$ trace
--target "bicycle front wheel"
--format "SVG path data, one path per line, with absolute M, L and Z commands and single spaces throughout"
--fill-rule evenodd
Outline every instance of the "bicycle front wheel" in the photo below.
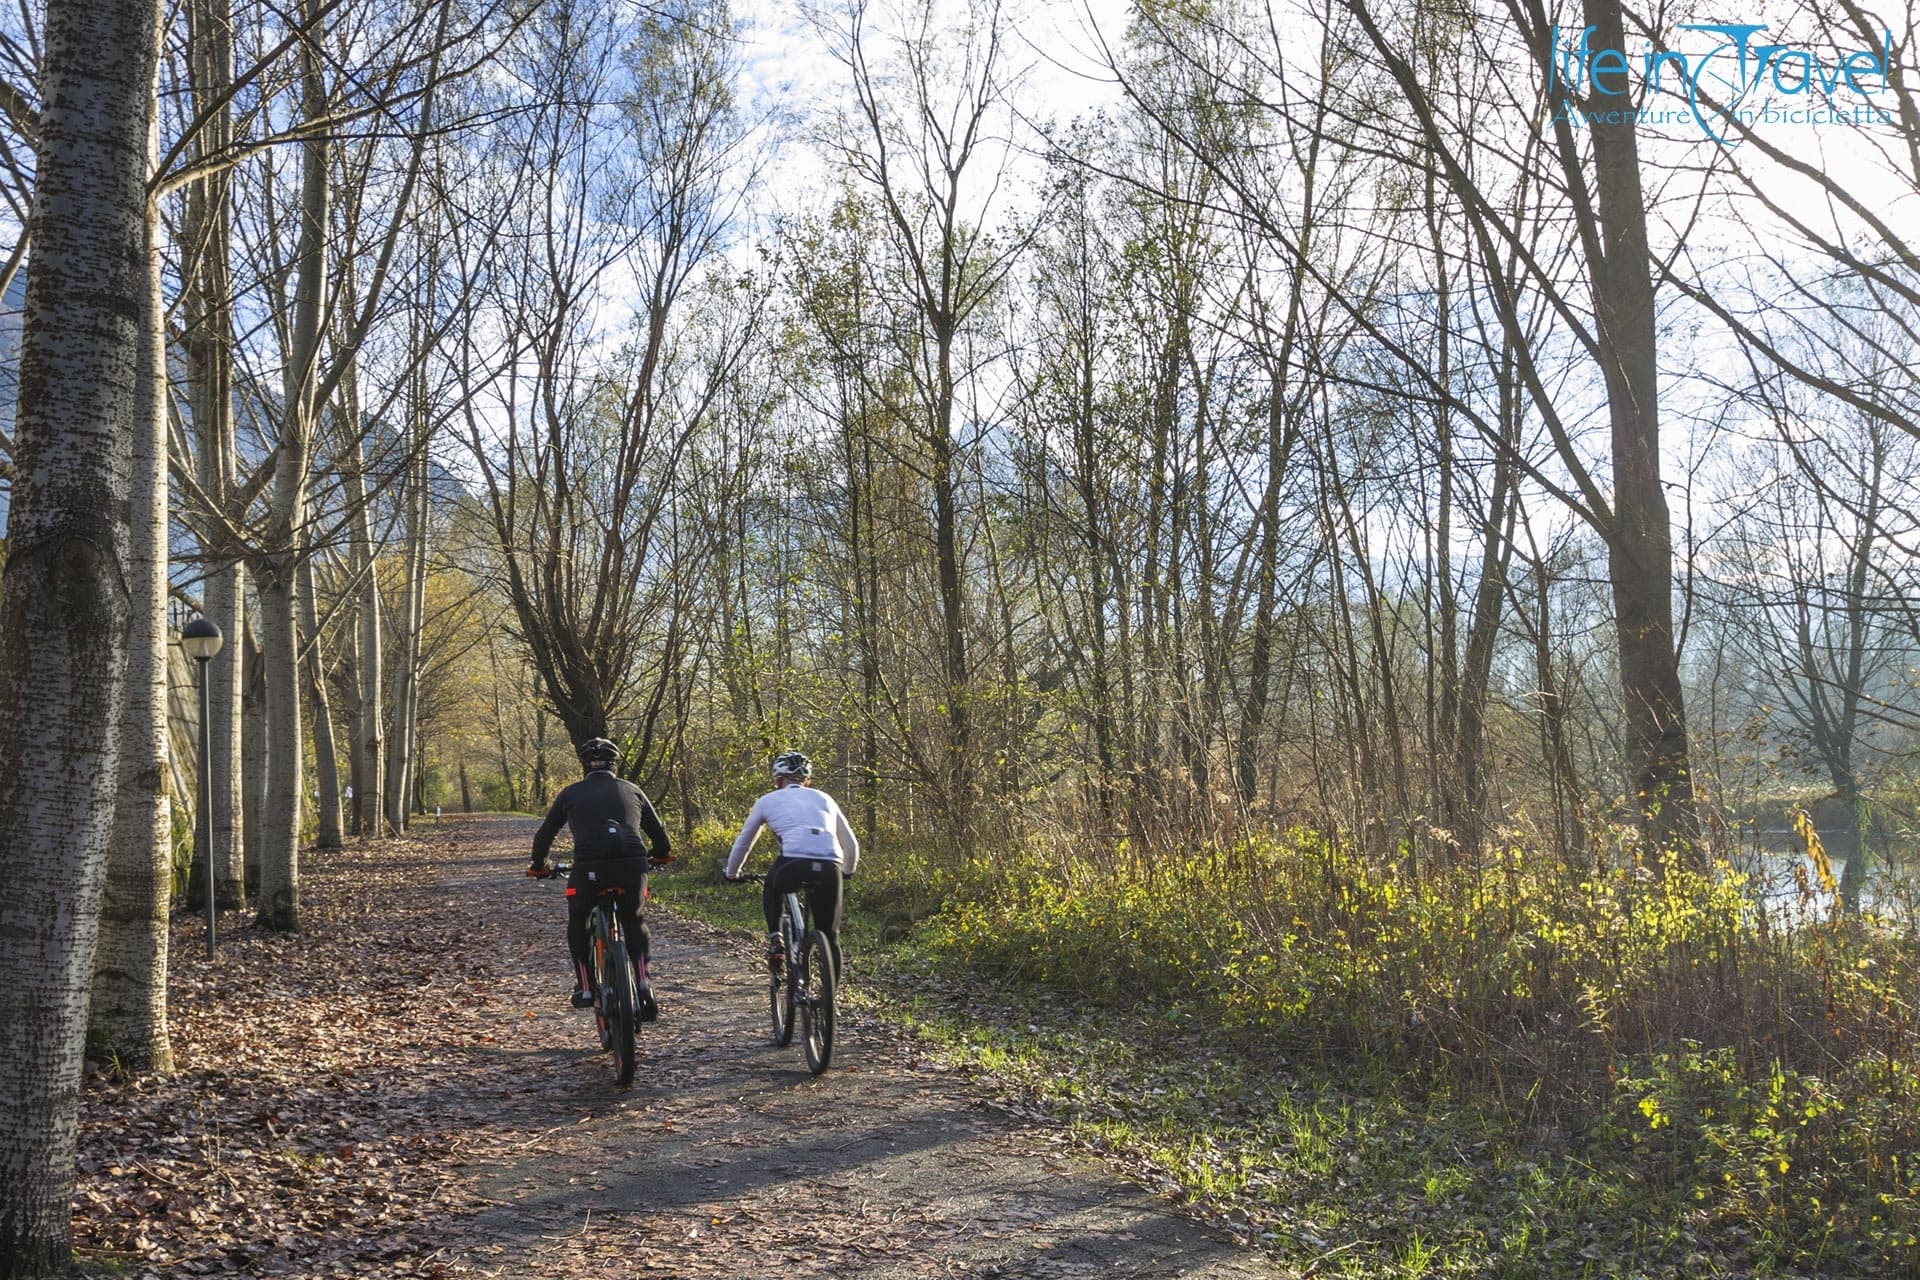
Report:
M 605 981 L 609 1046 L 613 1055 L 616 1084 L 623 1088 L 631 1084 L 636 1070 L 636 1014 L 637 998 L 635 978 L 624 940 L 616 936 L 608 947 L 608 970 Z
M 781 954 L 781 964 L 778 972 L 771 973 L 769 979 L 769 1010 L 773 1044 L 783 1048 L 790 1043 L 793 1034 L 795 994 L 797 977 L 794 966 L 791 962 L 790 929 L 783 917 L 778 935 Z
M 809 1070 L 816 1075 L 825 1071 L 830 1064 L 834 1045 L 836 977 L 827 940 L 821 932 L 813 931 L 808 934 L 805 951 L 806 991 L 798 1000 L 803 1027 L 803 1048 Z

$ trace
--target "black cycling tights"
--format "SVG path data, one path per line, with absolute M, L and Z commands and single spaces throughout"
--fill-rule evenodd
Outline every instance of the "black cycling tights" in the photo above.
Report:
M 605 888 L 617 886 L 623 891 L 615 898 L 615 912 L 638 970 L 638 962 L 650 953 L 650 936 L 640 912 L 648 864 L 644 858 L 607 861 L 575 862 L 567 888 L 569 910 L 567 936 L 570 955 L 576 966 L 576 977 L 582 968 L 591 971 L 587 922 L 598 895 Z
M 836 862 L 802 858 L 779 858 L 764 881 L 763 908 L 769 934 L 777 933 L 784 894 L 790 890 L 805 887 L 809 906 L 816 926 L 827 938 L 836 972 L 840 969 L 841 955 L 837 934 L 842 912 L 842 877 L 840 865 Z

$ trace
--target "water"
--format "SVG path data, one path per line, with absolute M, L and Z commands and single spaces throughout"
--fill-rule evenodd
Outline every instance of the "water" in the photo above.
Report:
M 1834 916 L 1835 894 L 1822 887 L 1816 867 L 1797 834 L 1791 830 L 1753 831 L 1754 847 L 1737 849 L 1728 860 L 1735 871 L 1748 875 L 1750 887 L 1774 922 L 1791 927 L 1828 921 Z M 1880 915 L 1892 922 L 1910 928 L 1916 927 L 1916 908 L 1920 908 L 1920 880 L 1911 866 L 1889 867 L 1885 855 L 1875 854 L 1861 893 L 1861 912 Z M 1848 862 L 1846 857 L 1829 857 L 1835 885 L 1843 880 Z

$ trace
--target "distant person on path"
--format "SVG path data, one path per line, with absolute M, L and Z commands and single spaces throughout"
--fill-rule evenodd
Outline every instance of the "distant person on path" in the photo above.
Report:
M 815 925 L 826 936 L 837 974 L 841 958 L 837 934 L 841 918 L 843 878 L 852 877 L 858 865 L 859 845 L 843 812 L 831 796 L 811 786 L 812 761 L 796 750 L 777 755 L 772 764 L 774 789 L 759 798 L 747 816 L 722 873 L 727 881 L 734 882 L 763 826 L 773 830 L 781 851 L 764 883 L 763 909 L 768 930 L 768 963 L 776 972 L 783 959 L 777 933 L 782 900 L 788 891 L 805 886 Z
M 659 1013 L 648 975 L 650 937 L 640 911 L 648 868 L 671 860 L 669 836 L 646 795 L 634 784 L 614 775 L 619 749 L 605 738 L 593 738 L 578 747 L 586 776 L 560 791 L 534 838 L 529 876 L 547 877 L 553 870 L 547 858 L 551 843 L 563 823 L 570 827 L 574 846 L 574 862 L 566 891 L 569 907 L 567 939 L 577 982 L 570 1002 L 577 1009 L 593 1008 L 594 996 L 590 988 L 587 921 L 600 891 L 617 886 L 622 892 L 614 899 L 616 915 L 628 941 L 636 974 L 641 1021 L 653 1022 Z

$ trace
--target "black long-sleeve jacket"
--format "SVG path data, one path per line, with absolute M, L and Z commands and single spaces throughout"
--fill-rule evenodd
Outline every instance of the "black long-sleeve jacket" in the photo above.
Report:
M 646 795 L 635 785 L 606 770 L 596 770 L 560 791 L 533 841 L 532 857 L 534 867 L 544 866 L 551 843 L 563 823 L 571 828 L 576 862 L 650 856 L 664 861 L 670 851 L 669 836 Z

